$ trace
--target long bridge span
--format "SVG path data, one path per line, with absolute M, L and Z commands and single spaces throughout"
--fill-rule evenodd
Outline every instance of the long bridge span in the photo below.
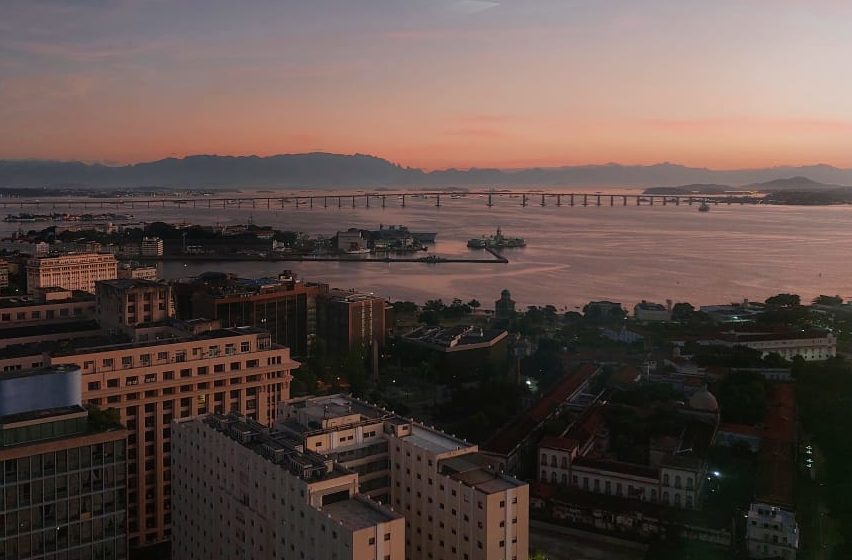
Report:
M 525 206 L 675 206 L 701 204 L 760 204 L 764 202 L 759 196 L 738 194 L 734 195 L 677 195 L 649 194 L 549 192 L 522 190 L 490 191 L 474 191 L 372 192 L 262 195 L 242 196 L 202 196 L 81 198 L 0 198 L 2 208 L 39 209 L 107 209 L 111 210 L 178 207 L 219 209 L 350 208 L 382 208 L 393 206 L 404 208 L 413 202 L 426 202 L 437 207 L 461 199 L 475 199 L 490 207 L 507 204 Z

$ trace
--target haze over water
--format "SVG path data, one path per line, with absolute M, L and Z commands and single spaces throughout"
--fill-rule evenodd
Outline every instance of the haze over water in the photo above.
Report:
M 375 198 L 368 209 L 361 198 L 353 210 L 345 198 L 342 209 L 330 203 L 329 208 L 243 209 L 172 208 L 117 210 L 132 213 L 137 220 L 218 224 L 254 223 L 327 236 L 347 227 L 374 229 L 380 224 L 403 224 L 415 231 L 438 231 L 438 244 L 430 246 L 428 254 L 488 258 L 487 253 L 467 249 L 466 239 L 492 233 L 500 225 L 505 235 L 525 237 L 528 247 L 505 251 L 509 264 L 451 264 L 327 262 L 243 262 L 163 263 L 163 274 L 167 279 L 193 275 L 209 270 L 233 272 L 245 277 L 259 277 L 290 269 L 306 280 L 327 282 L 333 286 L 374 292 L 392 299 L 408 299 L 420 302 L 435 298 L 477 298 L 489 308 L 505 287 L 521 306 L 552 304 L 568 310 L 595 299 L 612 299 L 630 305 L 643 299 L 662 302 L 668 299 L 702 305 L 750 299 L 759 300 L 779 292 L 795 292 L 808 299 L 820 294 L 852 296 L 852 209 L 845 207 L 743 206 L 715 205 L 709 213 L 699 213 L 696 206 L 557 206 L 551 198 L 543 208 L 534 197 L 524 209 L 519 199 L 500 197 L 490 209 L 482 198 L 442 199 L 442 207 L 436 208 L 433 200 L 407 199 L 406 209 L 389 196 L 385 210 Z M 36 224 L 25 226 L 25 230 L 48 225 Z M 16 224 L 3 224 L 8 232 Z

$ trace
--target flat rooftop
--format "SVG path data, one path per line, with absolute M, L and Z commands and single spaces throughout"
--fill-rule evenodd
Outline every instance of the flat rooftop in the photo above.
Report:
M 447 328 L 428 326 L 422 326 L 415 329 L 403 336 L 404 340 L 417 344 L 438 347 L 445 349 L 462 349 L 467 346 L 495 343 L 507 336 L 507 331 L 499 329 L 487 329 L 466 325 L 460 325 Z
M 325 506 L 320 509 L 349 530 L 355 531 L 372 527 L 378 524 L 387 522 L 402 518 L 403 516 L 364 498 L 357 497 L 337 502 Z
M 499 473 L 492 469 L 483 455 L 477 452 L 442 460 L 439 466 L 440 472 L 468 486 L 476 489 L 486 494 L 492 494 L 525 485 L 525 483 Z
M 60 299 L 49 301 L 44 301 L 39 298 L 31 296 L 13 296 L 0 298 L 0 308 L 16 308 L 37 306 L 44 305 L 53 305 L 72 302 L 95 301 L 95 295 L 82 291 L 73 291 L 70 298 Z M 42 291 L 64 292 L 64 289 L 52 290 L 46 288 Z
M 472 445 L 462 440 L 443 433 L 439 431 L 425 428 L 416 424 L 412 424 L 411 435 L 405 436 L 405 440 L 425 450 L 438 454 L 472 447 Z

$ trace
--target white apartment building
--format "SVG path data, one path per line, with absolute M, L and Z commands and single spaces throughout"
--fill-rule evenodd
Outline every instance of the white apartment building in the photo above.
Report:
M 817 361 L 826 360 L 836 356 L 836 337 L 833 333 L 826 331 L 806 331 L 804 332 L 770 333 L 754 332 L 732 332 L 724 333 L 715 339 L 699 341 L 700 344 L 709 345 L 743 346 L 759 351 L 765 356 L 772 353 L 776 353 L 787 360 L 791 360 L 798 355 L 806 361 Z
M 268 430 L 256 422 L 232 414 L 227 416 L 217 415 L 175 421 L 172 434 L 173 512 L 173 558 L 184 560 L 207 560 L 213 558 L 250 558 L 256 560 L 288 559 L 321 560 L 405 560 L 405 525 L 403 516 L 358 494 L 358 474 L 343 468 L 321 455 L 305 449 L 301 441 L 284 433 Z
M 798 551 L 799 541 L 799 529 L 793 512 L 763 503 L 758 502 L 751 504 L 747 517 L 747 523 L 746 534 L 749 557 L 754 559 L 779 558 L 786 560 L 794 560 Z
M 164 244 L 162 239 L 157 237 L 144 237 L 141 243 L 140 253 L 142 257 L 158 257 L 163 255 L 164 251 Z
M 343 395 L 309 397 L 280 403 L 276 428 L 304 442 L 304 448 L 326 457 L 359 474 L 359 491 L 373 499 L 386 503 L 405 517 L 406 537 L 406 558 L 412 560 L 524 560 L 528 558 L 529 542 L 529 485 L 496 471 L 486 456 L 478 452 L 477 446 L 386 410 Z
M 28 293 L 34 294 L 39 288 L 54 287 L 63 288 L 67 290 L 78 290 L 94 293 L 95 289 L 95 282 L 103 280 L 109 280 L 117 278 L 117 262 L 114 255 L 98 253 L 76 253 L 32 258 L 27 261 L 26 269 Z

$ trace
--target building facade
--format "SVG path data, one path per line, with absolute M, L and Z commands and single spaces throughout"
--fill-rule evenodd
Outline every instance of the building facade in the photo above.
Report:
M 117 279 L 98 282 L 96 286 L 97 316 L 101 328 L 110 332 L 115 332 L 142 324 L 166 321 L 175 315 L 170 284 L 163 282 L 135 279 Z
M 30 294 L 35 293 L 38 289 L 48 287 L 57 287 L 69 290 L 80 290 L 94 294 L 96 281 L 109 280 L 117 278 L 117 262 L 114 255 L 97 253 L 79 253 L 31 258 L 26 265 L 27 279 L 27 289 Z
M 80 403 L 80 372 L 76 367 L 0 373 L 0 470 L 4 499 L 0 504 L 4 530 L 0 535 L 0 557 L 12 559 L 121 559 L 127 557 L 127 465 L 126 430 L 108 421 L 96 420 Z
M 95 311 L 96 305 L 94 296 L 88 292 L 74 291 L 56 288 L 48 288 L 31 295 L 0 298 L 0 329 L 11 327 L 19 327 L 31 325 L 41 325 L 62 322 L 94 319 L 96 315 Z
M 316 318 L 317 298 L 328 289 L 325 285 L 300 281 L 287 274 L 274 278 L 250 280 L 219 274 L 205 274 L 189 282 L 175 284 L 178 316 L 182 318 L 204 317 L 219 320 L 225 327 L 253 326 L 265 329 L 271 334 L 274 342 L 289 347 L 294 356 L 308 356 L 317 331 Z
M 290 400 L 281 405 L 275 428 L 302 443 L 306 449 L 319 454 L 359 474 L 359 491 L 372 499 L 386 503 L 405 517 L 406 558 L 411 560 L 430 559 L 504 560 L 508 558 L 523 560 L 529 556 L 529 493 L 527 484 L 494 470 L 488 457 L 478 452 L 477 446 L 391 412 L 343 395 Z
M 123 279 L 137 279 L 150 280 L 154 281 L 158 279 L 158 270 L 156 266 L 136 265 L 128 265 L 124 264 L 119 266 L 118 271 L 118 278 Z
M 210 415 L 199 418 L 175 421 L 173 429 L 173 558 L 184 560 L 223 558 L 339 560 L 405 560 L 405 526 L 403 516 L 358 494 L 358 474 L 342 468 L 319 454 L 305 449 L 299 440 L 283 433 L 265 429 L 262 425 L 237 415 Z
M 251 419 L 269 425 L 275 417 L 275 403 L 289 397 L 291 370 L 299 365 L 290 359 L 289 349 L 272 344 L 269 334 L 251 327 L 243 328 L 205 330 L 201 325 L 185 325 L 186 330 L 178 330 L 177 326 L 164 328 L 152 334 L 150 341 L 98 346 L 73 346 L 29 355 L 19 351 L 0 360 L 0 370 L 12 371 L 38 364 L 46 366 L 75 365 L 82 369 L 82 402 L 100 407 L 117 409 L 121 423 L 128 428 L 128 534 L 131 548 L 161 544 L 169 540 L 171 523 L 170 476 L 171 420 L 212 412 L 240 411 Z
M 799 545 L 799 529 L 793 512 L 767 504 L 758 502 L 752 504 L 747 514 L 746 527 L 746 536 L 749 558 L 761 559 L 778 558 L 785 560 L 795 560 Z
M 146 258 L 163 256 L 164 250 L 164 244 L 162 239 L 157 237 L 146 237 L 141 241 L 140 252 L 141 257 Z
M 386 340 L 386 314 L 388 305 L 384 299 L 373 295 L 341 290 L 330 290 L 317 299 L 317 334 L 326 351 L 332 354 L 343 355 L 353 350 L 364 348 L 371 348 L 375 345 L 379 349 L 384 348 Z

